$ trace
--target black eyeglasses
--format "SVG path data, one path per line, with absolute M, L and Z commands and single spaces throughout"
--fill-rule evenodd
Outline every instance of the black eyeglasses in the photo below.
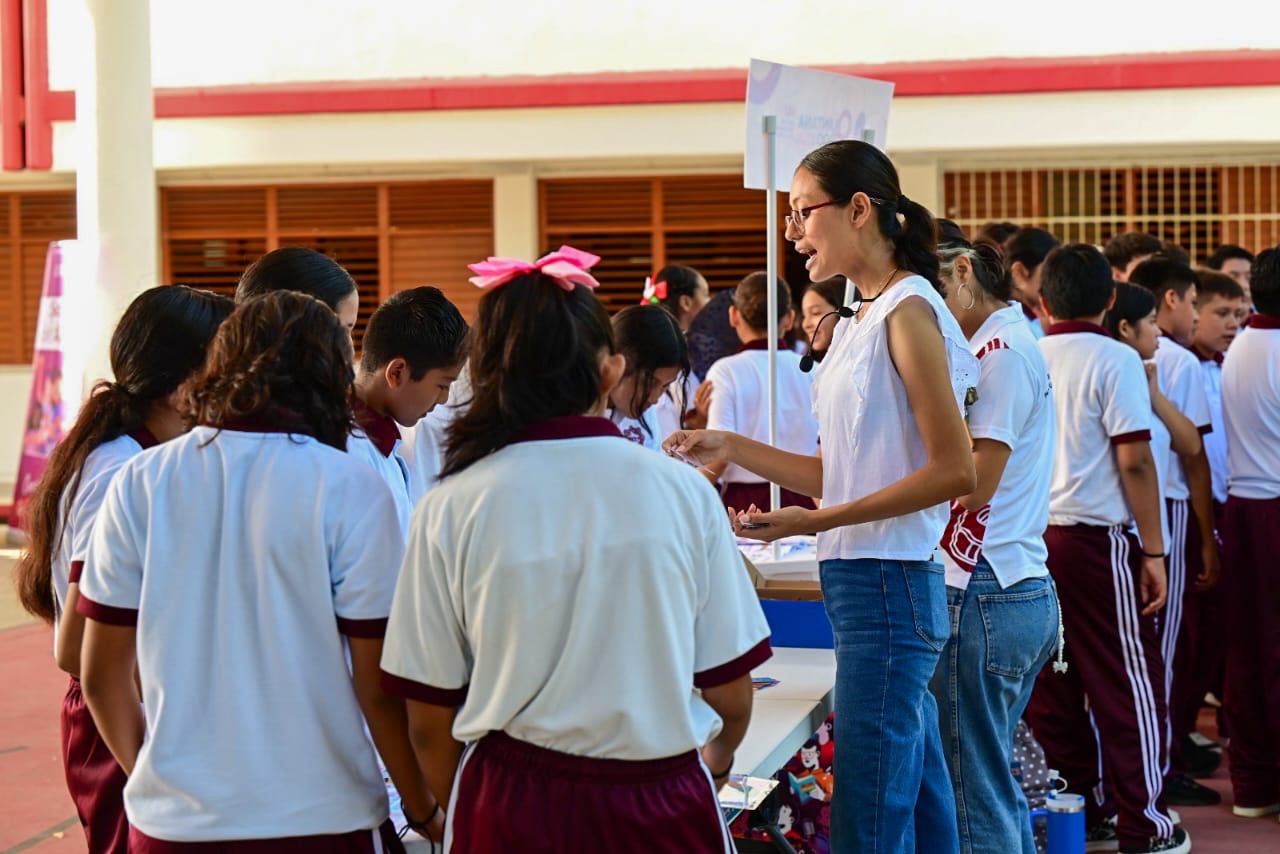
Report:
M 786 229 L 794 228 L 797 235 L 803 237 L 805 233 L 805 222 L 813 211 L 830 206 L 848 204 L 852 197 L 844 200 L 832 200 L 798 209 L 785 216 Z M 874 205 L 879 206 L 885 204 L 884 199 L 868 196 L 869 201 Z

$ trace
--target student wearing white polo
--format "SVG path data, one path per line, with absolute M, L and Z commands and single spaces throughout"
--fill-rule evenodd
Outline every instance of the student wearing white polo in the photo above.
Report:
M 361 358 L 353 389 L 353 410 L 358 427 L 348 444 L 348 452 L 361 457 L 381 474 L 395 497 L 398 514 L 406 537 L 415 497 L 407 463 L 400 451 L 401 427 L 413 429 L 438 405 L 448 400 L 451 386 L 462 370 L 468 328 L 458 309 L 435 287 L 420 287 L 395 293 L 372 314 L 363 337 Z
M 1263 251 L 1256 258 L 1251 271 L 1251 293 L 1257 311 L 1229 349 L 1222 370 L 1223 412 L 1228 440 L 1229 494 L 1222 525 L 1226 565 L 1231 569 L 1225 582 L 1228 607 L 1228 648 L 1226 678 L 1226 718 L 1230 729 L 1229 760 L 1236 815 L 1253 817 L 1280 813 L 1280 731 L 1276 730 L 1280 717 L 1280 601 L 1276 588 L 1275 567 L 1280 548 L 1280 247 Z
M 687 344 L 684 334 L 674 316 L 663 305 L 644 304 L 626 308 L 614 315 L 611 321 L 617 350 L 627 360 L 624 376 L 610 393 L 609 415 L 625 438 L 652 450 L 659 451 L 661 441 L 659 403 L 668 397 L 674 385 L 682 383 L 689 377 L 690 369 Z
M 717 360 L 708 371 L 707 380 L 712 386 L 706 429 L 732 432 L 763 443 L 769 443 L 768 378 L 768 279 L 766 273 L 758 272 L 747 275 L 736 287 L 733 302 L 729 309 L 730 322 L 742 343 L 739 353 Z M 793 454 L 812 455 L 817 453 L 818 432 L 811 401 L 812 375 L 800 370 L 800 355 L 780 343 L 777 350 L 777 448 Z M 743 510 L 751 506 L 768 508 L 769 484 L 757 475 L 737 464 L 707 467 L 722 480 L 721 495 L 724 506 Z M 775 284 L 779 330 L 792 313 L 789 286 L 779 278 Z M 784 488 L 780 493 L 781 506 L 814 507 L 812 499 Z
M 604 413 L 625 366 L 588 270 L 598 258 L 565 247 L 534 265 L 496 259 L 472 266 L 475 282 L 490 291 L 481 300 L 470 361 L 472 404 L 448 429 L 442 481 L 417 506 L 382 657 L 385 686 L 407 697 L 415 747 L 431 788 L 447 807 L 446 850 L 479 854 L 518 850 L 532 837 L 546 851 L 729 851 L 733 849 L 717 805 L 716 788 L 726 780 L 751 713 L 750 670 L 770 657 L 767 624 L 713 489 L 691 468 L 625 440 Z
M 1054 250 L 1045 261 L 1041 297 L 1053 321 L 1039 345 L 1050 371 L 1056 408 L 1057 433 L 1047 529 L 1048 567 L 1056 582 L 1065 631 L 1067 672 L 1042 670 L 1025 715 L 1051 766 L 1068 781 L 1070 791 L 1086 796 L 1086 823 L 1093 842 L 1103 844 L 1107 835 L 1124 852 L 1189 852 L 1189 837 L 1171 821 L 1163 797 L 1167 725 L 1163 666 L 1154 616 L 1165 605 L 1166 585 L 1159 485 L 1151 443 L 1153 416 L 1148 380 L 1137 350 L 1115 340 L 1100 323 L 1116 297 L 1109 261 L 1089 244 L 1069 244 Z M 1112 830 L 1103 811 L 1102 779 L 1106 779 L 1118 813 Z
M 277 291 L 242 303 L 217 332 L 205 368 L 184 387 L 184 413 L 200 427 L 126 463 L 107 491 L 82 579 L 79 609 L 87 618 L 82 666 L 85 695 L 107 745 L 130 777 L 125 789 L 132 854 L 203 849 L 201 843 L 218 843 L 220 851 L 347 852 L 400 850 L 389 821 L 385 788 L 363 724 L 367 724 L 403 799 L 406 813 L 426 817 L 434 804 L 412 759 L 403 705 L 380 690 L 377 665 L 403 543 L 390 491 L 367 465 L 345 453 L 351 415 L 347 397 L 352 377 L 350 339 L 333 313 L 314 298 Z
M 1201 591 L 1215 584 L 1220 570 L 1212 503 L 1212 478 L 1203 440 L 1173 447 L 1163 485 L 1168 532 L 1168 566 L 1169 604 L 1160 623 L 1171 727 L 1166 797 L 1172 805 L 1212 805 L 1221 801 L 1216 791 L 1195 782 L 1190 775 L 1205 776 L 1215 770 L 1221 756 L 1185 748 L 1189 734 L 1194 730 L 1204 692 L 1194 693 L 1194 643 Z M 1213 430 L 1209 405 L 1197 359 L 1191 348 L 1197 321 L 1198 275 L 1180 262 L 1159 254 L 1137 265 L 1130 273 L 1129 282 L 1147 289 L 1153 296 L 1160 335 L 1153 358 L 1161 393 L 1175 410 L 1189 420 L 1202 437 Z
M 185 433 L 186 426 L 172 402 L 177 387 L 204 362 L 207 344 L 234 306 L 228 298 L 182 286 L 149 288 L 133 300 L 118 322 L 110 341 L 110 361 L 114 382 L 99 382 L 53 453 L 28 506 L 26 529 L 28 543 L 16 566 L 15 579 L 21 602 L 30 613 L 53 624 L 57 665 L 71 676 L 61 710 L 62 755 L 67 786 L 83 828 L 89 854 L 125 854 L 128 848 L 128 824 L 122 799 L 126 776 L 103 742 L 84 699 L 79 678 L 84 619 L 77 611 L 79 581 L 92 539 L 95 522 L 113 476 L 129 460 L 150 446 Z
M 1013 731 L 1027 704 L 1037 676 L 1058 641 L 1060 624 L 1056 592 L 1045 565 L 1047 554 L 1042 535 L 1047 516 L 1055 433 L 1054 406 L 1047 368 L 1020 304 L 1009 305 L 1011 284 L 998 251 L 989 245 L 955 241 L 939 246 L 942 279 L 947 288 L 946 300 L 981 367 L 976 397 L 967 418 L 973 440 L 977 488 L 952 502 L 950 520 L 941 540 L 952 632 L 930 686 L 939 703 L 943 744 L 955 791 L 961 851 L 1035 852 L 1027 800 L 1011 773 Z

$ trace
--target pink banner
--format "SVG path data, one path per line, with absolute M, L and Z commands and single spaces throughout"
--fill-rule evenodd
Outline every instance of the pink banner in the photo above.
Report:
M 65 417 L 62 334 L 62 311 L 64 246 L 55 242 L 50 244 L 46 259 L 33 359 L 32 389 L 30 394 L 12 512 L 9 520 L 10 528 L 21 528 L 26 504 L 43 474 L 50 454 L 65 433 Z

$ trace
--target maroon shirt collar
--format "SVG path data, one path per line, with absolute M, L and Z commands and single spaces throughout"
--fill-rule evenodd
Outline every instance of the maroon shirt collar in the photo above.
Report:
M 235 432 L 270 433 L 280 433 L 302 435 L 314 435 L 297 412 L 282 408 L 272 407 L 265 410 L 242 416 L 233 416 L 218 423 L 212 423 L 207 425 L 219 430 L 227 430 Z
M 158 439 L 144 426 L 127 434 L 140 445 L 143 450 L 156 446 L 160 443 Z
M 551 418 L 533 425 L 517 436 L 512 443 L 605 436 L 610 437 L 625 438 L 616 425 L 608 418 L 593 416 L 564 416 Z
M 353 398 L 353 413 L 357 424 L 383 456 L 389 458 L 401 436 L 395 421 L 390 416 L 378 414 L 358 398 Z
M 743 344 L 739 347 L 737 352 L 742 352 L 754 350 L 765 351 L 769 349 L 768 338 L 760 338 L 754 339 Z M 779 340 L 778 347 L 779 351 L 788 349 L 785 341 Z
M 1280 316 L 1265 314 L 1257 311 L 1248 318 L 1248 324 L 1249 328 L 1265 329 L 1269 330 L 1280 329 Z
M 1113 338 L 1109 331 L 1100 325 L 1091 322 L 1075 320 L 1070 320 L 1052 323 L 1045 331 L 1046 336 L 1052 335 L 1088 332 L 1102 335 L 1108 338 Z

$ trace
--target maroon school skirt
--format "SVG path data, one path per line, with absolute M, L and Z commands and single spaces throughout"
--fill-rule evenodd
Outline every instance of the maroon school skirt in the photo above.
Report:
M 127 854 L 129 829 L 123 802 L 123 790 L 127 778 L 102 738 L 83 698 L 79 679 L 71 677 L 61 710 L 62 755 L 67 786 L 86 836 L 88 854 Z
M 513 852 L 645 854 L 656 850 L 723 854 L 734 850 L 709 775 L 695 751 L 659 760 L 629 761 L 581 757 L 541 748 L 500 733 L 491 733 L 465 752 L 447 820 L 447 850 L 461 854 L 502 854 Z
M 129 836 L 130 854 L 190 854 L 195 851 L 204 854 L 385 854 L 404 854 L 405 849 L 389 819 L 376 830 L 378 838 L 375 842 L 374 830 L 363 830 L 340 834 L 209 842 L 173 842 L 151 838 L 133 827 Z

